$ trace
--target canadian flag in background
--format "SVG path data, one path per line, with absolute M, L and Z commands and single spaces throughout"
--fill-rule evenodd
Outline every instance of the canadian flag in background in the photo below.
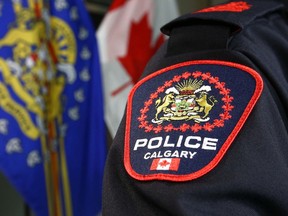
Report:
M 153 160 L 151 165 L 150 170 L 166 170 L 177 171 L 179 167 L 180 163 L 180 158 L 158 158 Z
M 105 100 L 105 120 L 112 137 L 114 137 L 123 115 L 129 91 L 138 80 L 144 69 L 148 61 L 164 41 L 164 36 L 160 31 L 160 27 L 178 16 L 178 8 L 175 0 L 115 0 L 112 4 L 102 22 L 97 32 L 97 36 L 99 44 Z

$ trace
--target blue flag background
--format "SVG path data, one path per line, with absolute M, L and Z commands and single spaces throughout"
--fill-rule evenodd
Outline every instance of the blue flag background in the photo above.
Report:
M 103 109 L 102 92 L 97 42 L 95 38 L 95 31 L 82 1 L 78 0 L 57 0 L 53 1 L 27 0 L 20 1 L 5 1 L 2 5 L 0 20 L 2 26 L 0 30 L 0 169 L 13 185 L 20 193 L 28 204 L 38 216 L 54 215 L 94 216 L 101 210 L 101 198 L 102 178 L 106 154 L 105 131 L 103 116 Z

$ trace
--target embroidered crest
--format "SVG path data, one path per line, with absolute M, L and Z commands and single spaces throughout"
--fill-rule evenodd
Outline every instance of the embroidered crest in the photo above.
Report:
M 168 67 L 152 74 L 135 85 L 130 94 L 127 106 L 127 114 L 125 144 L 125 154 L 124 161 L 126 169 L 131 176 L 139 180 L 158 180 L 185 181 L 200 177 L 215 167 L 226 152 L 250 113 L 261 93 L 263 86 L 261 77 L 253 70 L 245 66 L 229 62 L 215 61 L 191 61 Z
M 211 86 L 201 86 L 203 81 L 189 79 L 182 82 L 173 87 L 170 88 L 165 91 L 166 95 L 161 100 L 161 97 L 155 102 L 156 106 L 156 112 L 155 117 L 151 122 L 160 124 L 164 121 L 185 120 L 194 120 L 195 122 L 204 121 L 208 121 L 209 119 L 208 115 L 217 100 L 213 96 L 209 96 L 209 91 L 211 91 Z M 159 114 L 163 113 L 163 116 L 159 118 Z M 200 93 L 198 97 L 195 94 Z M 204 113 L 201 117 L 200 113 Z M 209 100 L 211 104 L 208 103 Z

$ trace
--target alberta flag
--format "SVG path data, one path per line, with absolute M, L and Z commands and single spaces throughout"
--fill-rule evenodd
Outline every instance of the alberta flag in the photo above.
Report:
M 0 20 L 1 24 L 0 35 L 0 169 L 37 216 L 95 216 L 100 212 L 103 168 L 106 154 L 101 81 L 97 47 L 93 28 L 88 15 L 81 0 L 57 0 L 53 1 L 37 0 L 13 0 L 0 2 Z
M 177 5 L 175 0 L 114 0 L 109 10 L 97 31 L 97 35 L 99 42 L 103 80 L 104 82 L 105 108 L 105 120 L 112 137 L 114 137 L 118 128 L 120 122 L 122 118 L 129 93 L 134 84 L 138 81 L 148 61 L 164 41 L 164 36 L 160 31 L 160 27 L 178 16 L 178 12 Z

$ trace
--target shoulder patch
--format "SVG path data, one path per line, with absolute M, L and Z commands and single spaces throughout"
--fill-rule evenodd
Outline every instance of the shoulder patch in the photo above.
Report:
M 138 180 L 157 180 L 186 181 L 198 178 L 211 170 L 219 163 L 245 122 L 261 94 L 263 87 L 262 79 L 258 73 L 249 67 L 235 63 L 212 60 L 203 60 L 199 61 L 190 61 L 167 67 L 148 76 L 136 84 L 130 93 L 127 105 L 127 112 L 124 155 L 124 164 L 127 171 L 132 177 Z

